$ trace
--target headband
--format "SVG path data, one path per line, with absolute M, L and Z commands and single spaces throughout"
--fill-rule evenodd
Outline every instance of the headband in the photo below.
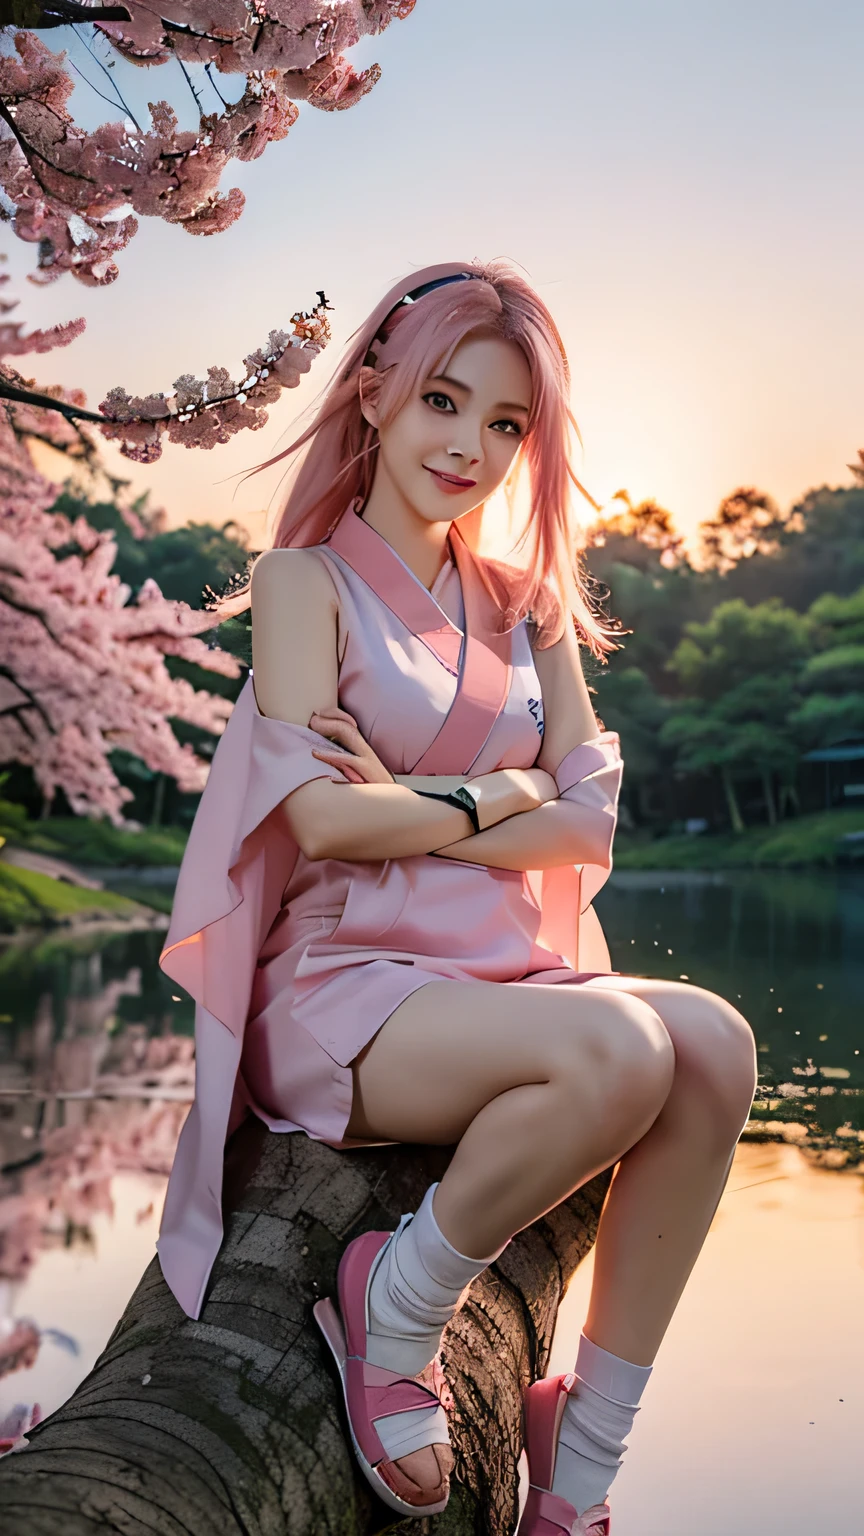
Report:
M 405 305 L 416 303 L 430 292 L 446 285 L 467 280 L 480 280 L 480 274 L 463 272 L 430 281 L 411 290 L 399 299 L 383 319 L 366 354 L 365 365 L 376 367 L 382 349 L 390 338 L 381 335 L 392 316 Z M 380 343 L 378 355 L 373 350 L 376 341 Z
M 415 303 L 430 292 L 443 286 L 467 280 L 486 280 L 481 273 L 462 272 L 433 280 L 411 290 L 396 302 L 384 318 L 374 336 L 364 360 L 364 365 L 376 368 L 381 359 L 381 354 L 391 337 L 382 337 L 382 332 L 391 318 L 403 306 Z M 561 337 L 550 318 L 551 330 L 560 356 L 565 378 L 569 386 L 570 376 L 570 368 Z M 374 349 L 376 341 L 379 344 L 377 354 Z

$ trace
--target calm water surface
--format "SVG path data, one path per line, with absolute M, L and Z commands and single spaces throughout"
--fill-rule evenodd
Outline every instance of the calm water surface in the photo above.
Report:
M 817 1167 L 794 1146 L 744 1142 L 700 1261 L 673 1322 L 618 1487 L 618 1536 L 725 1536 L 730 1499 L 760 1500 L 765 1487 L 805 1488 L 812 1473 L 815 1504 L 832 1512 L 827 1529 L 852 1533 L 853 1494 L 843 1448 L 864 1433 L 863 1370 L 845 1378 L 864 1337 L 858 1313 L 864 1254 L 864 872 L 716 874 L 616 872 L 597 902 L 617 971 L 687 979 L 733 1000 L 753 1024 L 759 1049 L 760 1089 L 753 1115 L 772 1134 L 816 1148 Z M 156 966 L 163 934 L 149 931 L 5 945 L 0 950 L 0 1433 L 14 1429 L 36 1401 L 47 1414 L 66 1398 L 96 1359 L 153 1249 L 167 1173 L 192 1089 L 192 1004 Z M 562 1310 L 552 1368 L 567 1369 L 587 1304 L 590 1259 L 578 1274 Z M 783 1536 L 811 1536 L 813 1512 L 789 1496 Z M 682 1509 L 669 1516 L 669 1447 L 684 1435 L 687 1451 L 674 1454 Z M 732 1441 L 742 1435 L 763 1449 L 742 1459 Z
M 785 1117 L 794 1113 L 833 1136 L 843 1126 L 864 1130 L 864 873 L 857 871 L 696 873 L 617 871 L 598 898 L 597 908 L 610 943 L 613 967 L 623 972 L 685 979 L 731 1000 L 752 1023 L 758 1046 L 762 1097 Z

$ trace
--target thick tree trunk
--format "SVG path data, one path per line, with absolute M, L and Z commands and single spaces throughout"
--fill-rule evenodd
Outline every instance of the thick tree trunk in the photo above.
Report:
M 166 1287 L 156 1261 L 149 1266 L 99 1361 L 68 1403 L 30 1434 L 30 1446 L 0 1461 L 0 1526 L 5 1536 L 89 1536 L 112 1531 L 134 1536 L 359 1536 L 407 1530 L 422 1536 L 510 1536 L 516 1526 L 521 1390 L 545 1372 L 558 1306 L 573 1272 L 592 1244 L 611 1172 L 607 1171 L 513 1240 L 497 1264 L 480 1277 L 444 1339 L 442 1361 L 453 1400 L 449 1412 L 458 1467 L 447 1511 L 436 1518 L 402 1524 L 375 1499 L 357 1469 L 346 1439 L 342 1398 L 329 1355 L 310 1314 L 315 1299 L 333 1293 L 337 1262 L 347 1240 L 368 1229 L 391 1229 L 444 1171 L 453 1149 L 396 1146 L 337 1152 L 300 1134 L 272 1135 L 254 1120 L 240 1129 L 229 1148 L 226 1172 L 227 1236 L 200 1321 L 188 1320 Z

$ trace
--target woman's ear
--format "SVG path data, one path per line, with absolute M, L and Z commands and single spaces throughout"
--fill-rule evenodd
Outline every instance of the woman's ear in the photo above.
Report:
M 359 396 L 361 412 L 365 420 L 375 429 L 379 426 L 378 406 L 383 380 L 382 374 L 370 366 L 364 365 L 360 369 L 359 382 Z

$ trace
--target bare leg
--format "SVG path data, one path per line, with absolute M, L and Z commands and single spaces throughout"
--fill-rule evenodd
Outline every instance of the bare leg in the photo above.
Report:
M 570 987 L 444 982 L 426 985 L 399 1007 L 354 1064 L 354 1103 L 347 1133 L 352 1136 L 459 1145 L 435 1195 L 435 1216 L 446 1238 L 464 1255 L 483 1257 L 634 1146 L 654 1121 L 671 1087 L 675 1055 L 665 1028 L 650 1006 L 635 998 Z M 446 1466 L 429 1446 L 399 1459 L 397 1465 L 414 1484 L 432 1491 Z
M 682 983 L 609 976 L 584 984 L 585 990 L 624 993 L 648 1001 L 663 1021 L 676 1049 L 676 1070 L 673 1086 L 656 1121 L 618 1165 L 602 1213 L 595 1249 L 593 1285 L 585 1333 L 598 1346 L 637 1365 L 651 1365 L 703 1244 L 727 1180 L 737 1142 L 748 1117 L 756 1081 L 755 1046 L 750 1026 L 730 1004 L 713 994 Z
M 445 983 L 427 985 L 402 1003 L 354 1064 L 355 1097 L 347 1135 L 458 1146 L 435 1197 L 435 1215 L 445 1236 L 462 1254 L 479 1257 L 491 1252 L 620 1156 L 646 1133 L 668 1095 L 674 1075 L 674 1054 L 667 1033 L 649 1005 L 623 994 L 589 993 L 586 987 Z

